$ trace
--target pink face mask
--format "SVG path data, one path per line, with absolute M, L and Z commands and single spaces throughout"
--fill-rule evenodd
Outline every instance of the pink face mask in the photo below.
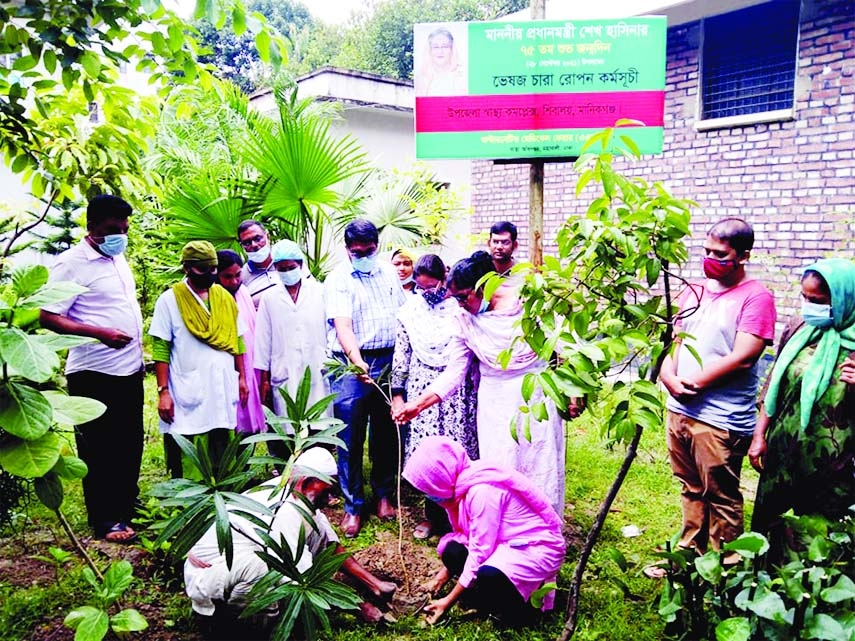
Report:
M 739 264 L 736 259 L 722 260 L 711 257 L 705 257 L 703 261 L 703 269 L 706 277 L 715 280 L 720 280 L 727 277 L 737 269 Z

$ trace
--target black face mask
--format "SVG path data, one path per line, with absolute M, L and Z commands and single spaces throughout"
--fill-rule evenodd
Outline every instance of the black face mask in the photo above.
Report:
M 190 272 L 188 275 L 188 279 L 196 289 L 209 289 L 217 281 L 217 276 L 215 273 L 197 274 Z

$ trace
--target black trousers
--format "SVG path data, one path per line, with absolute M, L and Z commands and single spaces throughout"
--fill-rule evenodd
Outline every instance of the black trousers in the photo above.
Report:
M 466 602 L 483 614 L 496 618 L 504 627 L 519 627 L 532 624 L 537 612 L 523 597 L 507 576 L 495 567 L 484 565 L 478 569 L 476 579 L 464 593 Z M 442 555 L 442 561 L 452 576 L 459 576 L 468 557 L 468 551 L 465 546 L 455 541 L 451 541 L 446 545 Z
M 88 466 L 88 472 L 82 483 L 89 524 L 94 528 L 96 535 L 101 536 L 115 523 L 128 522 L 134 517 L 135 505 L 139 492 L 138 482 L 144 443 L 143 414 L 143 371 L 129 376 L 114 376 L 92 371 L 83 371 L 67 375 L 69 395 L 93 398 L 106 405 L 106 411 L 99 418 L 76 427 L 76 440 L 78 455 Z

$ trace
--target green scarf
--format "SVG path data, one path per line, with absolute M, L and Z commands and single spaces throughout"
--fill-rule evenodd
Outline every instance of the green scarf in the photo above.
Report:
M 213 284 L 209 290 L 208 299 L 210 314 L 198 301 L 186 283 L 182 281 L 172 287 L 183 322 L 193 336 L 215 349 L 226 351 L 235 355 L 239 353 L 239 344 L 237 326 L 238 309 L 234 300 L 230 293 L 219 285 Z
M 801 396 L 801 427 L 804 432 L 809 422 L 815 402 L 824 394 L 832 379 L 841 348 L 855 351 L 855 262 L 843 259 L 823 259 L 809 266 L 804 270 L 818 272 L 827 283 L 831 294 L 833 325 L 827 328 L 819 328 L 807 325 L 799 329 L 786 344 L 777 359 L 770 376 L 770 383 L 764 400 L 765 412 L 770 417 L 774 417 L 781 385 L 786 369 L 804 347 L 816 343 L 814 355 L 802 375 Z

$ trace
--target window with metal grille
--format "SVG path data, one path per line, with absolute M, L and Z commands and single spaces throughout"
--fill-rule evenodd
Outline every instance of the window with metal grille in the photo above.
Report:
M 706 19 L 703 25 L 702 76 L 702 120 L 761 113 L 792 108 L 794 97 L 794 82 L 797 63 L 797 50 L 800 1 L 796 0 L 777 0 Z

